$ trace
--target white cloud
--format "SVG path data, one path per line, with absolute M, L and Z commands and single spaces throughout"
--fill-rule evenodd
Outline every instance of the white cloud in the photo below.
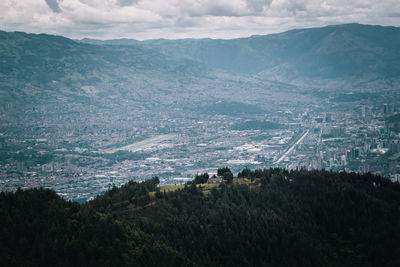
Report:
M 97 24 L 101 25 L 114 24 L 136 23 L 151 22 L 159 22 L 162 20 L 161 16 L 149 10 L 141 9 L 134 6 L 124 6 L 122 7 L 118 6 L 116 2 L 112 1 L 102 1 L 86 0 L 81 2 L 74 0 L 64 0 L 60 5 L 64 16 L 65 16 L 77 24 Z M 98 6 L 95 2 L 99 2 Z
M 400 14 L 395 11 L 400 10 L 400 0 L 383 0 L 379 1 L 367 0 L 251 0 L 22 0 L 0 0 L 0 28 L 9 31 L 17 30 L 31 32 L 44 32 L 76 38 L 86 37 L 103 38 L 114 38 L 125 37 L 141 39 L 158 38 L 210 37 L 215 38 L 228 38 L 283 31 L 288 29 L 354 22 L 362 23 L 400 26 Z

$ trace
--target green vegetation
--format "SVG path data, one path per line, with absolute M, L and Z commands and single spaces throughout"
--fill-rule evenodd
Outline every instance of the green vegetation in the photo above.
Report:
M 233 116 L 237 116 L 245 114 L 263 114 L 266 112 L 265 111 L 257 106 L 249 104 L 238 102 L 224 101 L 220 101 L 218 102 L 201 109 L 200 111 L 205 113 L 214 115 L 218 114 L 221 115 Z
M 358 93 L 345 94 L 341 94 L 336 96 L 331 100 L 334 102 L 339 102 L 337 103 L 346 102 L 352 102 L 359 101 L 365 99 L 372 99 L 378 96 L 372 93 L 366 93 L 356 92 Z
M 391 116 L 390 116 L 385 119 L 385 123 L 387 127 L 388 127 L 390 131 L 393 131 L 399 133 L 400 131 L 400 114 L 396 114 Z
M 47 153 L 43 154 L 38 151 L 32 150 L 25 150 L 14 154 L 10 154 L 5 152 L 7 150 L 3 149 L 0 153 L 0 163 L 1 163 L 5 164 L 7 161 L 12 160 L 23 162 L 27 166 L 34 166 L 38 164 L 40 164 L 40 165 L 49 163 L 54 159 L 54 155 L 51 153 Z
M 92 154 L 92 155 L 108 159 L 109 160 L 114 163 L 115 162 L 119 162 L 127 160 L 142 160 L 149 156 L 149 154 L 143 153 L 134 152 L 126 151 L 117 151 L 117 152 L 109 154 L 110 153 L 104 153 Z
M 386 122 L 389 123 L 399 123 L 400 121 L 400 114 L 396 114 L 391 116 L 387 118 L 386 117 Z
M 171 192 L 175 191 L 179 189 L 183 189 L 184 187 L 184 185 L 167 185 L 162 187 L 158 190 L 163 193 L 166 192 Z
M 396 159 L 400 158 L 400 153 L 395 153 L 397 154 L 394 154 L 387 159 L 391 160 L 398 160 Z
M 251 121 L 247 121 L 240 123 L 234 124 L 232 127 L 233 130 L 264 130 L 279 129 L 283 128 L 283 125 L 276 123 L 268 121 L 264 121 L 250 120 Z
M 193 183 L 198 184 L 202 184 L 207 183 L 207 182 L 209 178 L 209 177 L 208 173 L 203 173 L 205 174 L 197 175 L 196 174 L 194 181 L 193 179 Z
M 155 197 L 156 192 L 164 193 L 169 192 L 173 192 L 175 191 L 184 189 L 186 185 L 166 185 L 161 187 L 160 187 L 157 191 L 149 192 L 150 197 Z M 219 187 L 220 184 L 212 184 L 202 183 L 200 184 L 196 184 L 196 187 L 200 189 L 203 193 L 204 194 L 208 194 L 212 188 L 216 188 Z
M 400 266 L 400 253 L 398 224 L 400 220 L 400 185 L 378 176 L 320 171 L 289 171 L 278 169 L 250 170 L 245 168 L 231 184 L 192 184 L 180 186 L 157 187 L 159 180 L 155 178 L 142 183 L 130 182 L 120 188 L 114 188 L 90 202 L 82 205 L 62 199 L 54 191 L 42 189 L 19 190 L 14 193 L 0 193 L 0 257 L 2 266 L 203 266 Z
M 233 173 L 231 171 L 228 167 L 223 167 L 225 168 L 220 168 L 217 170 L 217 174 L 218 176 L 222 176 L 224 180 L 225 181 L 229 183 L 232 183 L 234 176 L 233 178 Z

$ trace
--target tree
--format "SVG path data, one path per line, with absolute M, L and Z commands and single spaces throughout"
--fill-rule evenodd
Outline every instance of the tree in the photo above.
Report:
M 218 168 L 217 173 L 218 176 L 223 176 L 224 174 L 224 173 L 228 172 L 232 174 L 231 170 L 227 167 L 222 167 L 224 168 Z
M 223 174 L 223 179 L 227 181 L 228 183 L 232 183 L 233 179 L 233 175 L 232 172 L 226 172 L 224 173 Z
M 198 184 L 207 183 L 207 182 L 209 178 L 209 174 L 207 173 L 203 173 L 205 174 L 197 175 L 196 175 L 194 180 L 194 184 Z
M 249 178 L 251 179 L 253 177 L 253 173 L 252 172 L 249 168 L 245 168 L 245 169 L 238 173 L 238 178 Z

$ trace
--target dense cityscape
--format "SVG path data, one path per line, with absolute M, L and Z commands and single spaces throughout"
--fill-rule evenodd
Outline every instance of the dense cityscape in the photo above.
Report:
M 377 95 L 372 92 L 361 95 L 349 93 L 310 99 L 307 104 L 290 102 L 282 105 L 275 105 L 267 113 L 260 110 L 254 112 L 232 113 L 232 107 L 242 108 L 239 102 L 217 102 L 206 109 L 216 111 L 203 113 L 177 108 L 169 114 L 153 110 L 151 114 L 146 110 L 129 110 L 134 116 L 106 117 L 126 112 L 103 113 L 104 118 L 74 112 L 41 110 L 37 107 L 30 108 L 20 120 L 32 120 L 16 123 L 14 117 L 3 115 L 0 128 L 1 170 L 0 189 L 8 191 L 20 188 L 43 187 L 52 188 L 67 199 L 85 201 L 114 186 L 119 186 L 131 180 L 142 181 L 158 175 L 162 185 L 185 183 L 201 173 L 215 174 L 218 167 L 227 166 L 237 173 L 244 168 L 252 169 L 278 167 L 289 169 L 326 170 L 379 174 L 398 182 L 400 175 L 400 147 L 398 105 L 395 98 L 388 97 L 398 92 L 389 92 Z M 244 110 L 249 110 L 255 106 L 244 105 Z M 3 110 L 16 108 L 7 104 Z M 99 114 L 99 110 L 93 110 L 93 114 Z

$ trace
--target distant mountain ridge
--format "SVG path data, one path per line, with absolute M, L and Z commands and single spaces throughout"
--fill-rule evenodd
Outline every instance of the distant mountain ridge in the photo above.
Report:
M 111 69 L 112 66 L 127 67 L 137 72 L 160 70 L 167 72 L 174 71 L 189 63 L 190 61 L 171 58 L 159 53 L 154 50 L 132 45 L 123 48 L 102 46 L 80 43 L 64 37 L 44 34 L 28 34 L 21 32 L 17 32 L 9 33 L 0 31 L 0 55 L 2 62 L 0 73 L 4 75 L 11 75 L 14 71 L 30 73 L 35 73 L 45 76 L 54 75 L 59 79 L 67 72 L 76 71 L 77 68 L 80 74 L 85 74 L 96 69 L 100 69 L 102 65 Z M 63 73 L 58 77 L 57 72 L 62 67 Z
M 266 90 L 272 89 L 293 91 L 300 86 L 304 88 L 326 88 L 334 90 L 363 89 L 367 87 L 378 90 L 384 87 L 395 88 L 400 80 L 400 28 L 352 24 L 347 24 L 318 28 L 293 30 L 283 33 L 226 40 L 210 39 L 152 40 L 142 41 L 127 39 L 108 40 L 104 41 L 91 39 L 73 40 L 60 36 L 0 31 L 0 107 L 8 103 L 46 103 L 50 100 L 61 100 L 65 103 L 94 103 L 111 101 L 117 104 L 129 99 L 140 105 L 145 99 L 150 100 L 157 94 L 160 103 L 176 103 L 172 99 L 180 100 L 184 98 L 188 106 L 193 106 L 193 102 L 215 101 L 224 100 L 238 102 L 242 101 L 239 92 L 248 92 L 248 97 L 261 98 L 252 88 Z
M 366 79 L 391 78 L 400 76 L 400 31 L 399 27 L 390 27 L 355 24 L 346 24 L 325 27 L 293 30 L 282 33 L 227 40 L 217 39 L 191 39 L 169 40 L 162 39 L 142 41 L 130 40 L 110 40 L 97 43 L 126 45 L 131 44 L 140 44 L 144 46 L 174 57 L 184 57 L 201 62 L 207 65 L 236 74 L 256 75 L 258 78 L 289 82 L 299 79 L 352 79 L 362 77 Z
M 166 88 L 175 86 L 177 78 L 183 81 L 189 76 L 198 75 L 202 77 L 207 75 L 207 69 L 200 63 L 185 59 L 172 58 L 156 51 L 141 46 L 117 47 L 111 47 L 80 43 L 64 37 L 44 34 L 29 34 L 21 32 L 8 32 L 0 31 L 0 85 L 0 103 L 14 102 L 19 100 L 33 102 L 35 97 L 38 102 L 48 97 L 47 91 L 58 94 L 56 97 L 60 98 L 58 93 L 62 92 L 62 96 L 68 96 L 70 100 L 81 100 L 88 97 L 102 97 L 106 95 L 120 96 L 120 92 L 130 93 L 151 92 L 149 88 L 153 88 L 162 83 Z M 167 83 L 172 81 L 172 85 Z

